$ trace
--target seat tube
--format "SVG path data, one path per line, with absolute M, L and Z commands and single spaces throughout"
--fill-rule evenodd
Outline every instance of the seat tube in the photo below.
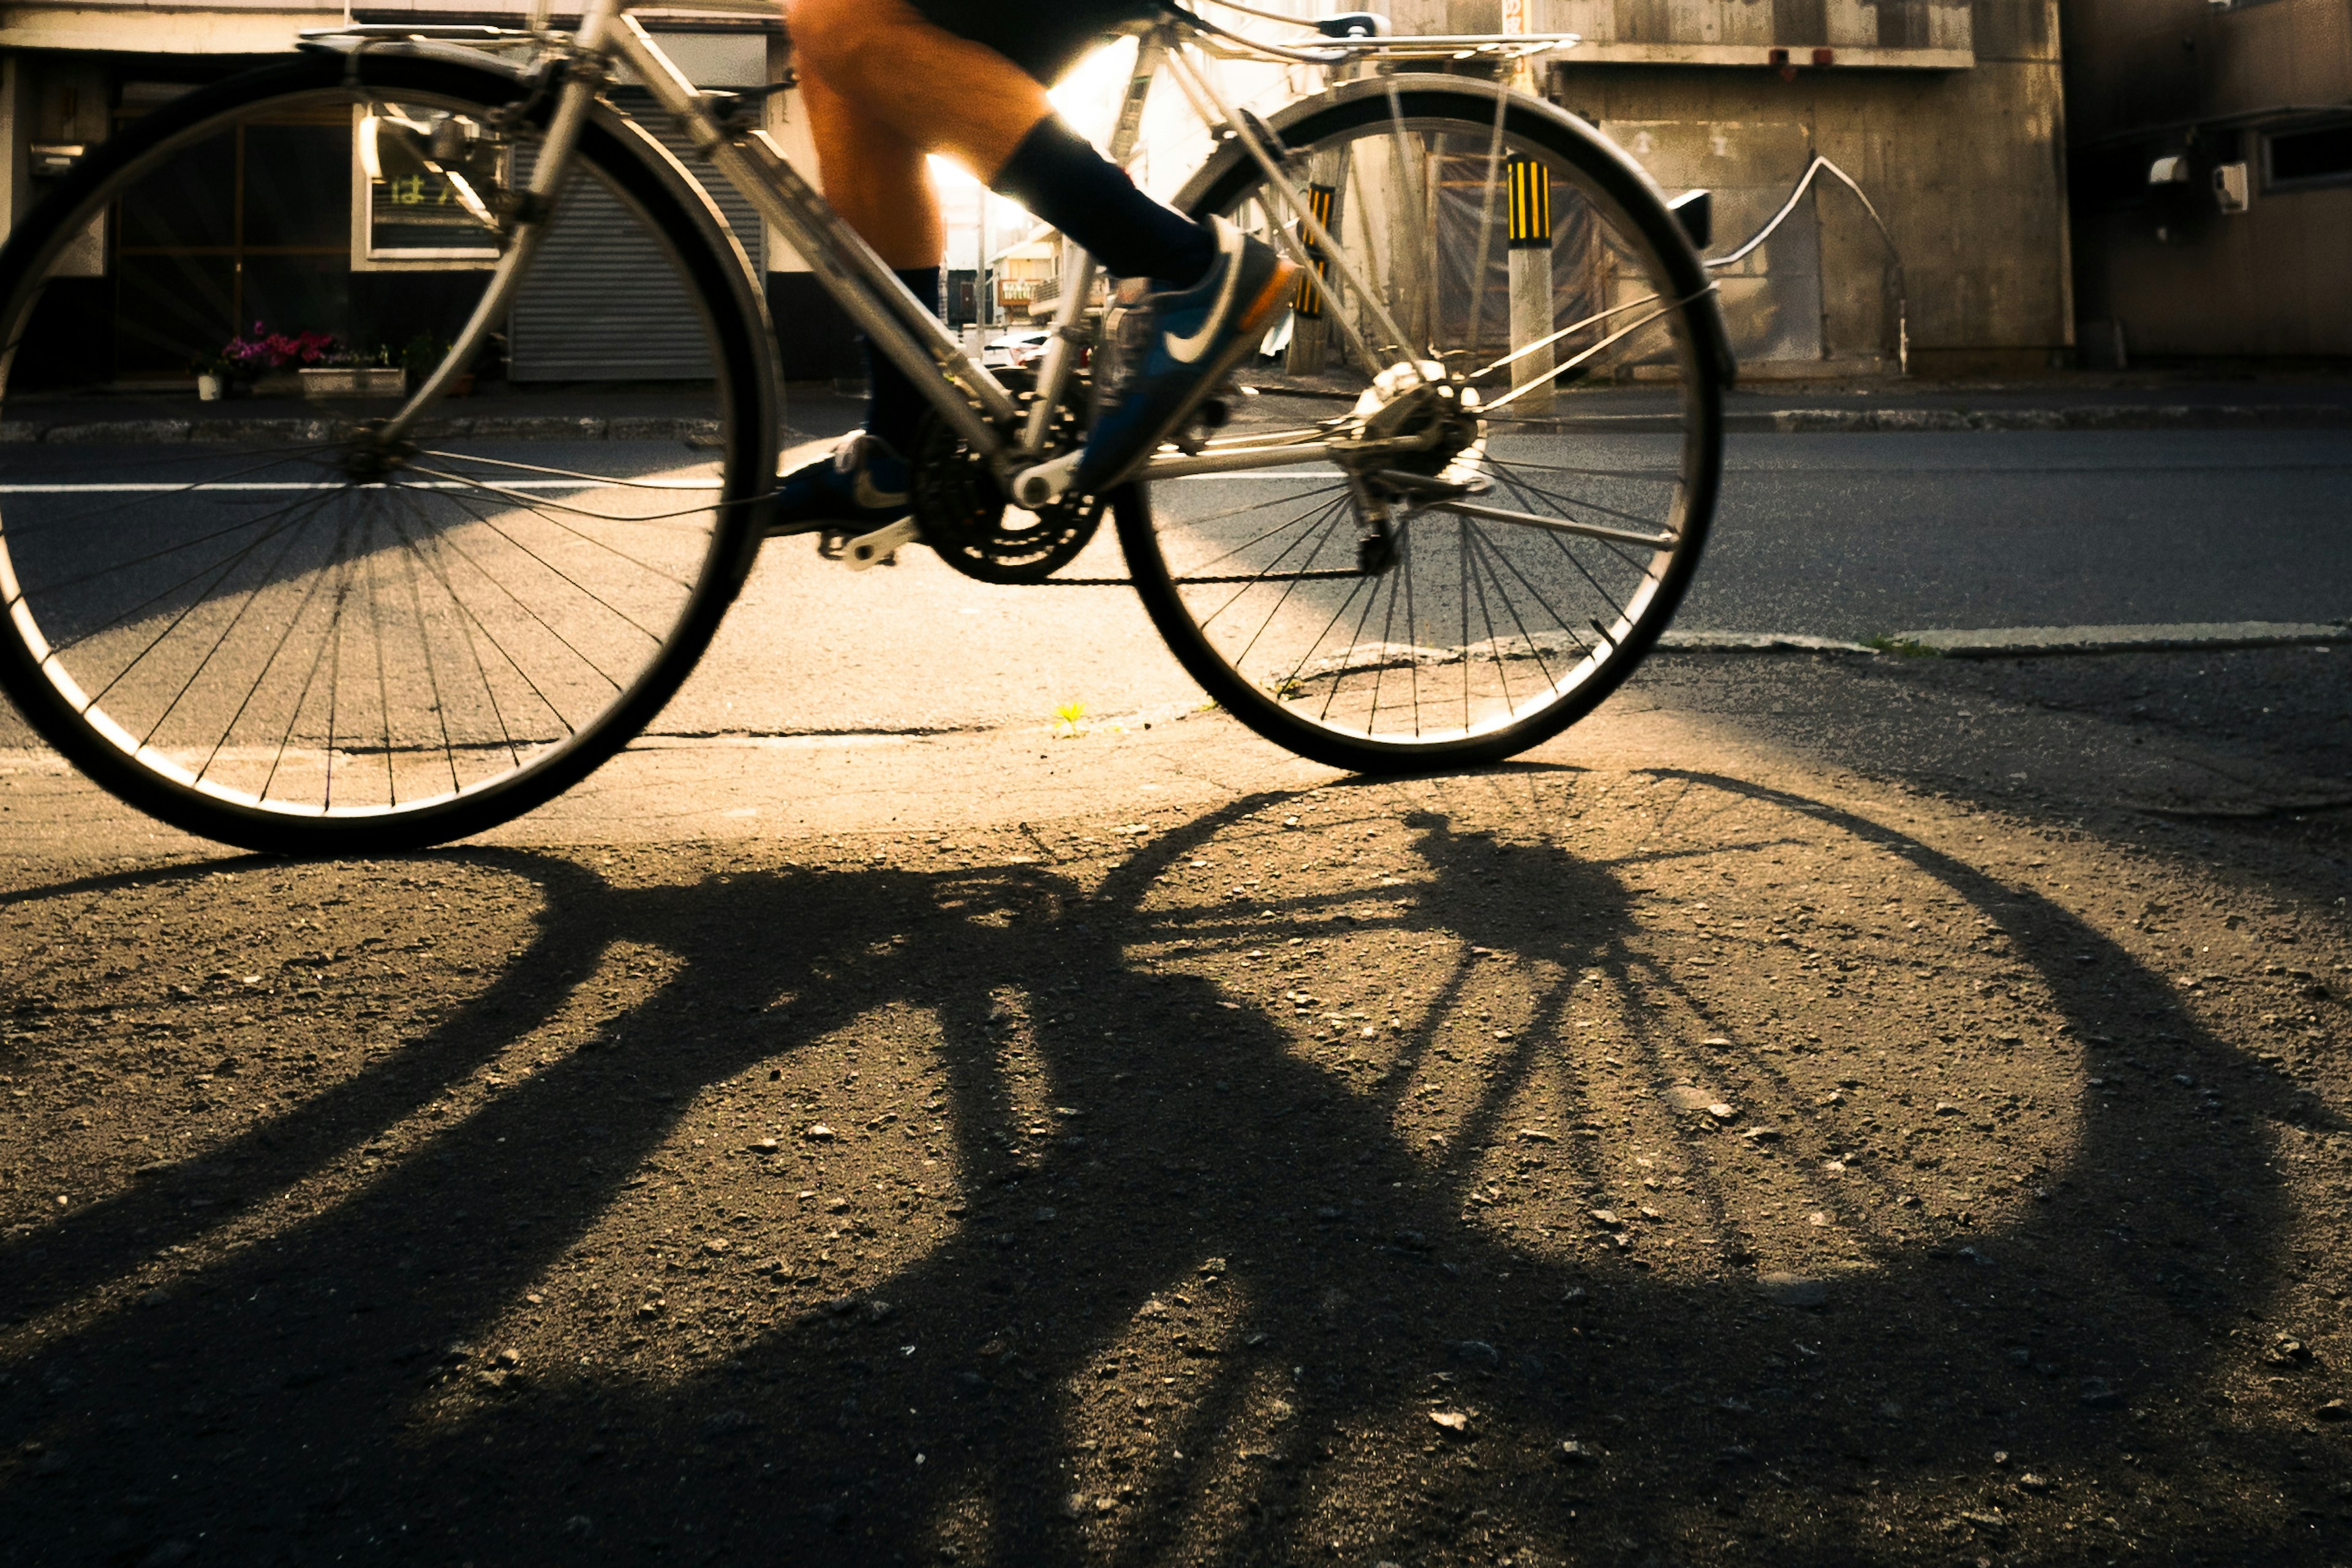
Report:
M 1099 268 L 1094 258 L 1065 241 L 1063 271 L 1067 281 L 1056 310 L 1053 331 L 1037 380 L 1036 395 L 1021 437 L 1019 454 L 1031 461 L 1042 457 L 1053 426 L 1053 418 L 1076 366 L 1077 346 L 1086 335 L 1079 327 Z M 1129 87 L 1111 141 L 1111 160 L 1123 167 L 1133 155 L 1151 85 L 1169 47 L 1162 29 L 1156 28 L 1141 37 Z

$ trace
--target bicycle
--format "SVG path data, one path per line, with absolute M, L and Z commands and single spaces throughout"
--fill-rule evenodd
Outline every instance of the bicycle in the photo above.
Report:
M 374 854 L 478 833 L 554 797 L 635 737 L 678 689 L 752 568 L 777 468 L 782 398 L 772 331 L 752 264 L 705 188 L 610 90 L 624 69 L 931 402 L 907 523 L 826 544 L 858 561 L 919 540 L 966 574 L 998 584 L 1056 583 L 1109 515 L 1125 561 L 1129 582 L 1186 671 L 1242 723 L 1310 759 L 1368 772 L 1494 762 L 1555 734 L 1604 700 L 1653 647 L 1696 569 L 1715 503 L 1730 355 L 1707 274 L 1655 184 L 1594 129 L 1504 80 L 1500 68 L 1558 38 L 1391 38 L 1328 23 L 1280 41 L 1247 37 L 1172 3 L 1132 29 L 1138 53 L 1111 151 L 1129 159 L 1154 80 L 1171 77 L 1215 142 L 1173 205 L 1227 217 L 1288 251 L 1307 274 L 1251 374 L 1109 497 L 1068 493 L 1084 431 L 1095 268 L 1068 257 L 1048 349 L 1032 375 L 985 371 L 830 210 L 760 123 L 767 94 L 696 89 L 622 0 L 588 0 L 576 30 L 384 26 L 307 35 L 294 56 L 168 102 L 89 155 L 0 252 L 0 418 L 108 372 L 88 347 L 95 292 L 71 258 L 102 250 L 119 364 L 192 341 L 179 319 L 332 283 L 331 243 L 286 244 L 318 206 L 254 195 L 253 146 L 348 132 L 358 161 L 346 291 L 382 348 L 423 342 L 421 384 L 351 419 L 205 422 L 164 448 L 104 439 L 0 446 L 0 682 L 40 736 L 110 793 L 192 834 L 269 852 Z M 587 324 L 589 284 L 668 313 L 684 415 L 579 426 L 571 439 L 457 413 L 451 393 Z M 1327 87 L 1263 116 L 1229 97 L 1213 62 L 1323 68 Z M 1582 416 L 1557 388 L 1627 384 L 1654 390 L 1647 414 Z M 1494 78 L 1411 68 L 1433 58 L 1496 68 Z M 223 234 L 214 189 L 234 189 L 234 233 Z M 765 12 L 760 0 L 707 0 L 697 10 Z

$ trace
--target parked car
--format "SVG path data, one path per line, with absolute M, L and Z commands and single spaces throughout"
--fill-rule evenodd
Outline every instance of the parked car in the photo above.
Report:
M 1031 330 L 1008 333 L 986 342 L 982 346 L 981 363 L 987 369 L 1026 368 L 1042 356 L 1053 335 L 1048 330 Z

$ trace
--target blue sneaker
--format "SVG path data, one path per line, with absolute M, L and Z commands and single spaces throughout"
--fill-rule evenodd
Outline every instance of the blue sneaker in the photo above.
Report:
M 809 532 L 834 526 L 863 532 L 896 521 L 910 512 L 908 464 L 889 444 L 860 429 L 844 436 L 830 457 L 807 465 L 784 477 L 778 486 L 776 500 L 766 531 L 771 535 Z
M 1273 248 L 1220 218 L 1211 220 L 1218 243 L 1218 258 L 1204 279 L 1187 289 L 1151 291 L 1150 279 L 1124 279 L 1105 319 L 1103 341 L 1094 358 L 1094 412 L 1088 442 L 1072 480 L 1075 491 L 1099 496 L 1127 479 L 1220 383 L 1224 376 L 1257 342 L 1294 294 L 1299 269 Z

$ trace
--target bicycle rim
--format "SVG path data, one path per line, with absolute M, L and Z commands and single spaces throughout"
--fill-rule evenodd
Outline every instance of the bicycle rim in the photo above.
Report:
M 412 65 L 398 83 L 344 85 L 336 61 L 311 68 L 333 86 L 288 86 L 127 136 L 50 239 L 67 263 L 6 301 L 12 353 L 0 416 L 44 437 L 0 448 L 0 593 L 9 611 L 0 667 L 26 717 L 87 773 L 135 805 L 207 837 L 268 849 L 383 848 L 458 837 L 524 810 L 587 773 L 650 718 L 698 657 L 739 578 L 761 489 L 760 384 L 742 344 L 753 337 L 705 233 L 654 165 L 605 128 L 592 132 L 507 322 L 502 353 L 471 365 L 476 395 L 442 404 L 415 432 L 415 451 L 390 473 L 354 468 L 355 434 L 441 359 L 490 279 L 496 209 L 529 174 L 534 135 L 501 136 L 466 70 Z M 656 330 L 625 360 L 606 362 L 581 269 Z M 199 405 L 191 369 L 226 349 L 235 403 Z M 623 363 L 638 385 L 599 386 Z
M 1558 731 L 1600 701 L 1644 655 L 1677 604 L 1703 546 L 1719 469 L 1721 377 L 1710 348 L 1714 303 L 1685 246 L 1651 188 L 1613 149 L 1540 111 L 1499 114 L 1492 94 L 1423 88 L 1364 95 L 1285 128 L 1290 163 L 1337 251 L 1316 258 L 1327 286 L 1303 291 L 1243 374 L 1262 391 L 1225 439 L 1312 438 L 1431 380 L 1460 393 L 1454 425 L 1427 448 L 1382 461 L 1369 485 L 1329 462 L 1163 482 L 1124 498 L 1121 533 L 1147 602 L 1181 659 L 1236 715 L 1286 746 L 1345 767 L 1391 768 L 1507 755 Z M 1236 161 L 1197 203 L 1268 237 L 1302 226 L 1252 167 Z

